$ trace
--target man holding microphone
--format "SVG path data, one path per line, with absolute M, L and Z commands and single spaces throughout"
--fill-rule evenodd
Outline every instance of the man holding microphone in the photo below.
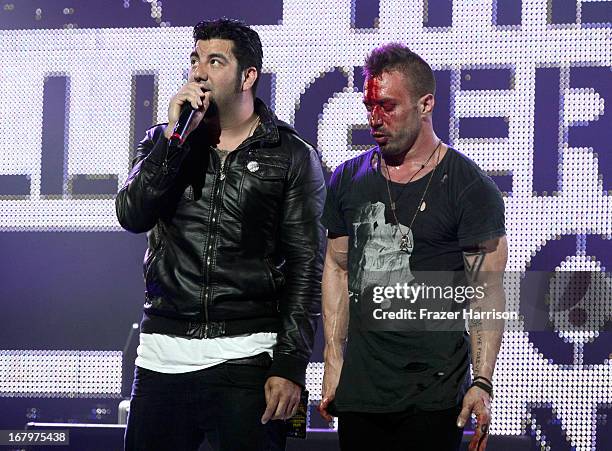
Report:
M 262 66 L 262 48 L 258 33 L 242 23 L 223 19 L 196 24 L 194 31 L 195 46 L 190 56 L 189 80 L 170 101 L 167 123 L 150 128 L 137 150 L 129 177 L 115 200 L 120 225 L 134 233 L 147 232 L 149 243 L 144 262 L 145 302 L 125 445 L 128 450 L 196 450 L 206 438 L 215 450 L 282 450 L 285 446 L 284 420 L 295 414 L 304 384 L 306 367 L 311 354 L 320 303 L 320 286 L 323 258 L 324 234 L 320 221 L 326 192 L 318 154 L 288 125 L 280 121 L 255 94 Z M 194 110 L 190 124 L 183 130 L 174 130 L 186 103 Z

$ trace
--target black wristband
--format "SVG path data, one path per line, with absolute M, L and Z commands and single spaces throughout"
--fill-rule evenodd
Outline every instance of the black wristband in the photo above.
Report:
M 481 376 L 477 376 L 472 380 L 475 381 L 479 379 L 480 379 L 486 382 L 491 388 L 493 387 L 493 383 L 488 379 L 485 377 Z
M 470 388 L 475 387 L 477 387 L 488 393 L 488 394 L 492 400 L 493 398 L 493 389 L 492 387 L 477 380 L 474 380 L 471 385 Z

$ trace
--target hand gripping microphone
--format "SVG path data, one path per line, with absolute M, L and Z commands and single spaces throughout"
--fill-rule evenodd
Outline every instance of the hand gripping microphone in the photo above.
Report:
M 185 140 L 187 133 L 195 114 L 199 110 L 193 109 L 189 101 L 186 101 L 182 106 L 178 121 L 175 125 L 174 129 L 169 142 L 170 146 L 179 146 L 183 144 Z

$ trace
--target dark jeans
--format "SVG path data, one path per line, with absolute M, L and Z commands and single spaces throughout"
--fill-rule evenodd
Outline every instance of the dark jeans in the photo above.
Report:
M 366 450 L 405 451 L 413 450 L 418 451 L 454 451 L 459 449 L 461 442 L 463 430 L 456 426 L 456 421 L 461 409 L 461 405 L 451 409 L 440 411 L 415 411 L 392 413 L 343 412 L 338 414 L 339 422 L 338 432 L 341 451 Z
M 285 430 L 283 421 L 270 421 L 264 426 L 260 420 L 265 408 L 264 386 L 266 379 L 267 367 L 242 364 L 232 364 L 224 363 L 204 370 L 179 374 L 164 374 L 136 367 L 128 421 L 125 437 L 125 450 L 196 451 L 206 438 L 214 450 L 225 451 L 281 451 L 285 449 Z

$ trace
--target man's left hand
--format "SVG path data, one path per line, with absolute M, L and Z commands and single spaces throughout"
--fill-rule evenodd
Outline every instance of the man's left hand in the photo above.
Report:
M 457 427 L 464 427 L 472 412 L 476 415 L 477 423 L 474 435 L 469 445 L 469 451 L 485 451 L 489 433 L 489 427 L 491 419 L 490 400 L 490 395 L 478 387 L 472 387 L 467 392 L 464 398 L 461 412 L 457 420 Z
M 264 388 L 267 407 L 261 419 L 262 424 L 266 424 L 269 420 L 286 419 L 291 418 L 296 412 L 299 404 L 302 388 L 297 384 L 287 379 L 275 376 L 271 376 L 267 380 Z

